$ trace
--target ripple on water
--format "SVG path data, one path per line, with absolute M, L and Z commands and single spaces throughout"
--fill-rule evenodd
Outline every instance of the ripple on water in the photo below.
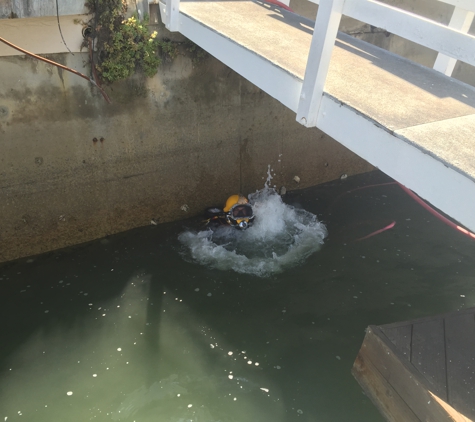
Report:
M 312 254 L 319 250 L 327 233 L 325 225 L 317 220 L 316 216 L 309 212 L 284 203 L 278 193 L 273 189 L 267 186 L 248 197 L 254 210 L 255 216 L 255 224 L 244 232 L 228 227 L 223 227 L 213 231 L 209 229 L 198 231 L 186 230 L 179 235 L 179 241 L 186 247 L 183 255 L 185 259 L 216 269 L 225 270 L 231 270 L 241 273 L 251 274 L 261 277 L 268 277 L 300 264 Z

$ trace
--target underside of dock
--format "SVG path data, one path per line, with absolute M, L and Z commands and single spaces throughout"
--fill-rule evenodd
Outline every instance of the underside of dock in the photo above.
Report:
M 385 325 L 368 327 L 364 341 L 351 371 L 366 393 L 388 421 L 456 421 L 465 422 L 475 420 L 475 308 L 438 316 Z

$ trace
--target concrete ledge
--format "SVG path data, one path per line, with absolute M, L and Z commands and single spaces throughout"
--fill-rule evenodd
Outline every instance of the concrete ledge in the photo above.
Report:
M 27 19 L 8 19 L 0 20 L 0 33 L 3 38 L 12 43 L 26 50 L 35 54 L 44 54 L 67 53 L 69 48 L 73 53 L 80 52 L 83 39 L 81 21 L 87 21 L 87 15 L 77 14 L 77 15 L 60 16 L 61 29 L 66 45 L 64 43 L 61 37 L 56 16 L 31 18 Z M 19 56 L 24 54 L 16 50 L 3 43 L 0 43 L 0 57 L 13 56 Z

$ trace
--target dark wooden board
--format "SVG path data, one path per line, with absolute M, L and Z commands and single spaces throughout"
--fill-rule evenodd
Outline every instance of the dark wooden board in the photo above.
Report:
M 455 314 L 445 318 L 445 326 L 447 366 L 448 402 L 462 414 L 471 419 L 475 419 L 475 319 L 474 314 Z
M 411 362 L 414 366 L 424 377 L 429 383 L 431 387 L 431 391 L 444 401 L 447 401 L 446 368 L 444 320 L 440 318 L 413 324 L 412 347 Z
M 352 370 L 353 374 L 365 391 L 388 421 L 464 421 L 475 420 L 475 308 L 432 317 L 421 318 L 416 320 L 369 327 Z
M 371 399 L 373 403 L 384 417 L 390 422 L 421 422 L 421 421 L 393 388 L 369 360 L 364 357 L 361 352 L 357 358 L 353 367 L 352 373 L 359 383 L 366 395 Z
M 401 398 L 420 420 L 439 421 L 454 421 L 447 413 L 433 398 L 430 394 L 427 381 L 423 378 L 410 362 L 395 347 L 392 343 L 378 327 L 370 326 L 365 337 L 360 353 L 363 358 L 371 362 L 381 375 L 388 382 Z
M 411 354 L 412 327 L 413 326 L 409 322 L 408 324 L 396 326 L 381 326 L 379 327 L 384 333 L 399 350 L 406 356 L 408 360 L 410 360 Z

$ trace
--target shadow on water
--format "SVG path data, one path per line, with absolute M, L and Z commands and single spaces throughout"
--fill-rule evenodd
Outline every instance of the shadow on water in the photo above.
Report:
M 182 259 L 183 247 L 176 238 L 187 227 L 199 227 L 199 219 L 139 229 L 70 249 L 0 265 L 0 301 L 2 321 L 0 364 L 0 416 L 9 421 L 55 422 L 64 420 L 210 422 L 383 421 L 349 372 L 369 324 L 381 324 L 475 306 L 474 243 L 444 225 L 423 209 L 395 185 L 378 186 L 391 180 L 376 172 L 288 194 L 284 201 L 318 215 L 330 232 L 322 249 L 309 257 L 302 265 L 266 278 L 209 268 Z M 361 241 L 356 240 L 387 226 L 395 220 L 393 228 Z M 378 185 L 367 189 L 354 189 L 370 185 Z

